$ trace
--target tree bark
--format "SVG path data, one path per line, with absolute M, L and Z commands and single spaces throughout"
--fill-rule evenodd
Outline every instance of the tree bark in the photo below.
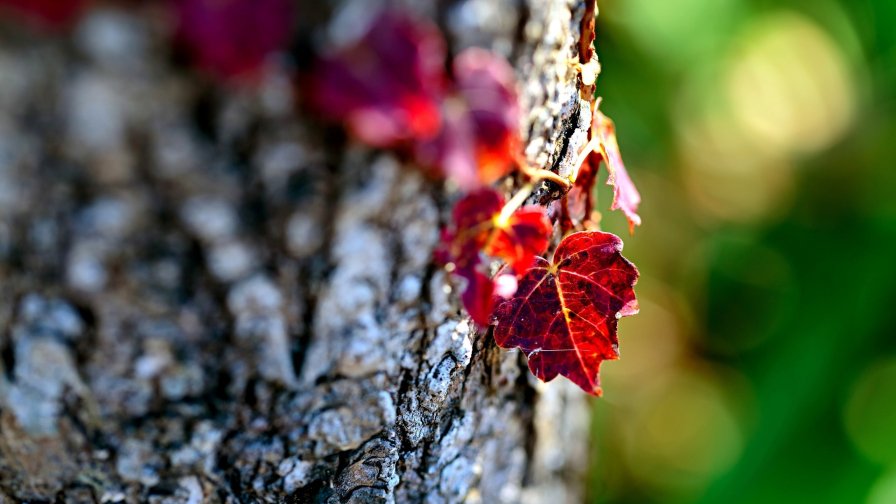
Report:
M 461 311 L 431 253 L 450 210 L 450 192 L 389 154 L 352 145 L 310 116 L 294 112 L 297 98 L 287 75 L 269 70 L 257 89 L 214 87 L 167 61 L 164 24 L 148 6 L 132 10 L 93 10 L 69 37 L 39 38 L 22 31 L 0 36 L 0 186 L 0 500 L 79 502 L 578 502 L 588 425 L 583 394 L 563 380 L 544 386 L 529 375 L 523 355 L 498 349 L 488 332 L 476 331 Z M 529 160 L 562 173 L 570 171 L 575 151 L 585 142 L 590 112 L 579 96 L 580 80 L 567 61 L 577 57 L 586 2 L 571 0 L 406 1 L 404 7 L 439 21 L 453 51 L 476 44 L 506 55 L 518 72 Z M 313 14 L 303 36 L 326 45 L 334 16 L 370 16 L 370 2 L 359 0 L 301 6 Z M 535 198 L 546 203 L 553 196 L 544 187 Z

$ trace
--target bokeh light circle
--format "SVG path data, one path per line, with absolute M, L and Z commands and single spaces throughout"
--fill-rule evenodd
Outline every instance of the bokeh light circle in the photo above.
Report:
M 869 367 L 861 376 L 852 389 L 845 408 L 844 420 L 847 433 L 857 450 L 871 461 L 886 464 L 896 463 L 896 358 L 891 358 Z

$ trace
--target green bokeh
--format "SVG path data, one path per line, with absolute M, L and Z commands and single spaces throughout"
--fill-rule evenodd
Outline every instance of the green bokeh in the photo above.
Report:
M 635 0 L 602 0 L 597 43 L 603 70 L 597 85 L 604 112 L 615 120 L 624 159 L 643 196 L 644 225 L 629 238 L 623 218 L 605 211 L 612 194 L 604 187 L 598 193 L 604 228 L 625 237 L 625 252 L 644 274 L 636 291 L 645 299 L 642 322 L 620 323 L 621 361 L 603 366 L 606 399 L 595 401 L 594 445 L 587 500 L 594 503 L 696 502 L 707 503 L 884 503 L 895 494 L 896 448 L 896 372 L 891 369 L 896 359 L 896 1 L 863 1 Z M 727 213 L 703 204 L 693 186 L 702 182 L 688 171 L 695 146 L 681 140 L 703 113 L 723 118 L 714 124 L 737 145 L 743 134 L 724 109 L 724 70 L 737 61 L 733 48 L 750 40 L 751 27 L 780 13 L 795 15 L 830 40 L 847 73 L 853 118 L 823 146 L 779 151 L 752 165 L 718 166 L 719 173 L 741 177 L 739 170 L 767 170 L 737 186 L 748 197 L 773 175 L 784 172 L 787 186 L 756 213 Z M 662 368 L 640 369 L 638 361 L 627 361 L 626 342 L 652 336 L 639 332 L 663 328 L 670 318 L 676 325 L 678 355 Z M 673 438 L 690 426 L 670 425 L 698 417 L 705 435 L 674 464 L 648 446 L 659 414 L 669 421 L 665 433 Z M 717 467 L 674 479 L 679 468 L 701 468 L 707 457 L 730 445 Z M 679 385 L 713 390 L 697 398 L 673 389 Z M 731 442 L 731 417 L 742 442 Z M 669 400 L 690 411 L 670 411 Z M 726 197 L 707 184 L 710 196 Z

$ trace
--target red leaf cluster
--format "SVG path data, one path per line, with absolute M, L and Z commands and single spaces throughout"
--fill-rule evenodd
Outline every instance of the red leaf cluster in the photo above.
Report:
M 0 15 L 9 12 L 23 17 L 32 23 L 41 27 L 51 29 L 60 29 L 69 25 L 77 19 L 87 3 L 85 0 L 0 0 Z
M 528 190 L 506 203 L 504 196 L 488 186 L 508 174 L 521 158 L 520 114 L 514 71 L 505 60 L 488 51 L 472 47 L 457 54 L 446 67 L 446 44 L 436 25 L 396 12 L 382 10 L 356 40 L 319 57 L 307 83 L 309 105 L 325 119 L 343 124 L 353 138 L 373 147 L 395 150 L 433 174 L 447 178 L 466 193 L 453 208 L 451 225 L 444 231 L 437 256 L 463 283 L 460 299 L 474 322 L 482 327 L 494 322 L 494 339 L 503 349 L 518 348 L 527 354 L 529 368 L 540 380 L 549 381 L 561 373 L 590 394 L 600 395 L 599 370 L 602 361 L 617 358 L 617 319 L 639 312 L 633 288 L 639 276 L 636 267 L 621 255 L 622 243 L 618 237 L 592 229 L 593 190 L 601 160 L 605 161 L 614 196 L 611 208 L 623 210 L 631 229 L 642 221 L 637 213 L 640 197 L 621 160 L 613 122 L 594 107 L 591 137 L 575 182 L 560 203 L 560 230 L 588 229 L 565 236 L 549 261 L 539 256 L 547 250 L 554 227 L 543 206 L 520 206 Z M 254 77 L 270 54 L 285 49 L 290 40 L 295 12 L 292 0 L 169 0 L 178 21 L 176 39 L 201 69 L 223 78 Z M 90 0 L 0 0 L 0 15 L 13 12 L 47 28 L 63 28 L 76 20 Z M 579 46 L 584 96 L 591 96 L 595 71 L 586 78 L 582 66 L 592 64 L 594 2 L 587 2 Z M 502 260 L 506 265 L 493 279 L 489 273 L 490 259 Z M 524 171 L 533 181 L 547 175 Z
M 249 77 L 259 71 L 268 56 L 272 53 L 286 48 L 290 40 L 293 23 L 293 3 L 289 0 L 172 0 L 178 21 L 176 40 L 185 49 L 198 67 L 205 71 L 222 78 Z
M 565 231 L 575 230 L 588 230 L 597 227 L 591 217 L 594 205 L 594 188 L 597 178 L 601 161 L 605 161 L 608 173 L 607 184 L 614 187 L 614 195 L 610 210 L 621 209 L 628 220 L 630 233 L 634 232 L 634 227 L 642 223 L 637 211 L 641 198 L 623 163 L 617 142 L 614 123 L 595 107 L 592 118 L 591 138 L 580 159 L 581 164 L 574 183 L 559 205 L 561 229 Z
M 601 362 L 618 358 L 617 323 L 619 317 L 636 314 L 639 310 L 633 289 L 638 277 L 638 269 L 621 255 L 622 243 L 614 234 L 593 231 L 569 234 L 558 246 L 551 262 L 539 257 L 534 265 L 521 278 L 515 296 L 498 303 L 494 313 L 496 342 L 503 348 L 518 348 L 527 354 L 529 369 L 541 380 L 550 381 L 559 374 L 564 375 L 587 392 L 596 395 L 601 395 L 598 372 Z
M 504 60 L 483 49 L 467 49 L 453 58 L 450 78 L 445 68 L 446 53 L 444 40 L 435 25 L 395 12 L 385 11 L 380 14 L 359 39 L 320 58 L 309 80 L 310 105 L 326 119 L 342 123 L 357 140 L 375 147 L 396 149 L 408 155 L 430 172 L 450 179 L 463 189 L 471 190 L 493 182 L 510 171 L 519 147 L 519 111 L 513 71 Z
M 496 289 L 496 281 L 506 287 L 507 279 L 492 280 L 487 274 L 483 254 L 504 260 L 512 270 L 518 274 L 526 271 L 534 262 L 537 256 L 546 250 L 552 228 L 543 208 L 537 206 L 521 207 L 506 217 L 503 213 L 505 202 L 503 196 L 488 187 L 469 193 L 454 206 L 452 226 L 443 233 L 442 246 L 437 255 L 443 263 L 451 265 L 455 275 L 466 280 L 461 299 L 467 311 L 478 325 L 484 326 L 489 323 L 493 305 L 493 296 L 497 292 L 505 296 L 512 295 L 511 289 Z
M 568 235 L 557 247 L 551 263 L 539 256 L 547 250 L 554 227 L 543 206 L 519 207 L 528 189 L 509 201 L 488 185 L 508 174 L 521 157 L 522 143 L 519 134 L 520 114 L 513 71 L 504 60 L 483 49 L 467 49 L 454 57 L 447 72 L 445 43 L 436 26 L 388 10 L 381 13 L 358 39 L 320 57 L 307 83 L 309 105 L 325 119 L 342 124 L 353 138 L 370 146 L 394 150 L 434 174 L 445 177 L 466 193 L 453 207 L 452 220 L 435 255 L 462 284 L 460 298 L 471 319 L 481 327 L 495 322 L 495 339 L 502 348 L 519 348 L 527 354 L 531 371 L 546 382 L 561 373 L 591 394 L 601 394 L 598 376 L 601 361 L 617 358 L 617 318 L 638 313 L 633 287 L 639 271 L 621 255 L 622 243 L 617 236 L 592 230 L 593 191 L 601 159 L 606 160 L 610 184 L 614 186 L 613 209 L 622 209 L 632 226 L 640 224 L 637 208 L 640 198 L 621 161 L 612 122 L 595 109 L 590 140 L 577 179 L 560 204 L 561 230 L 589 229 Z M 493 258 L 505 261 L 505 267 L 492 279 L 488 268 Z M 523 173 L 534 180 L 550 175 L 523 165 Z M 582 25 L 591 32 L 582 39 L 593 39 L 593 27 Z

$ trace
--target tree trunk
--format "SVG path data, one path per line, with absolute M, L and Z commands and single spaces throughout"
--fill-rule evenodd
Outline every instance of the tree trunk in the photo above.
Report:
M 294 92 L 287 75 L 270 70 L 256 90 L 212 87 L 167 62 L 164 23 L 145 5 L 137 10 L 92 10 L 70 37 L 42 38 L 21 31 L 0 36 L 0 393 L 0 500 L 79 502 L 578 502 L 588 424 L 583 394 L 564 381 L 540 385 L 529 375 L 522 354 L 497 349 L 489 333 L 472 328 L 431 256 L 451 204 L 445 189 L 388 154 L 349 144 L 309 116 L 294 112 Z M 571 0 L 475 0 L 448 2 L 406 1 L 406 7 L 441 23 L 453 52 L 470 45 L 486 46 L 508 57 L 518 72 L 529 160 L 563 173 L 586 136 L 589 114 L 569 59 L 576 58 L 586 2 Z M 370 1 L 359 0 L 307 10 L 324 11 L 306 36 L 326 37 L 323 23 L 336 15 L 370 15 Z

